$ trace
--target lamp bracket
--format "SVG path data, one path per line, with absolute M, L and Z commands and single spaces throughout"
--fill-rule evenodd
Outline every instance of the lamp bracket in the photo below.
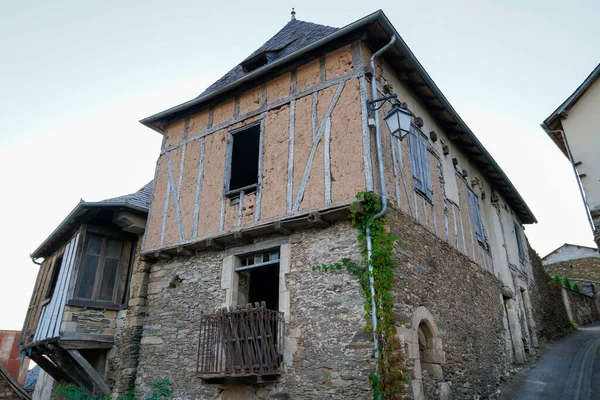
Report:
M 367 104 L 370 110 L 375 110 L 381 107 L 387 101 L 393 99 L 397 99 L 398 95 L 395 93 L 392 95 L 372 100 L 367 100 Z M 382 104 L 381 105 L 377 107 L 376 104 L 381 102 Z

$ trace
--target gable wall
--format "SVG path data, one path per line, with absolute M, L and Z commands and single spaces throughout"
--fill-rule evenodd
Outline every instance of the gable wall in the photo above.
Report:
M 579 100 L 569 112 L 567 118 L 561 120 L 562 125 L 566 133 L 573 157 L 575 162 L 583 162 L 577 169 L 580 174 L 586 174 L 581 180 L 585 191 L 586 199 L 590 210 L 600 210 L 600 160 L 598 157 L 598 150 L 600 147 L 600 134 L 599 130 L 600 122 L 600 80 L 597 80 Z

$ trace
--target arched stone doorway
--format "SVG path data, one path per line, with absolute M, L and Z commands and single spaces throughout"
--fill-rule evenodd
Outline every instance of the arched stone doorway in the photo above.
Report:
M 439 336 L 439 332 L 432 315 L 426 308 L 421 306 L 416 309 L 413 315 L 411 329 L 404 327 L 398 328 L 398 333 L 402 341 L 406 344 L 408 360 L 412 365 L 411 383 L 414 400 L 437 399 L 447 399 L 449 395 L 449 386 L 443 382 L 443 372 L 442 365 L 445 364 L 445 355 L 443 348 L 442 340 Z

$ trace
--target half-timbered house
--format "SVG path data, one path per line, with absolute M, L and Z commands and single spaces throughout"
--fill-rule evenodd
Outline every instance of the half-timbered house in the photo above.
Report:
M 148 322 L 144 327 L 137 384 L 145 389 L 159 372 L 171 376 L 178 394 L 207 398 L 228 395 L 305 399 L 319 392 L 335 398 L 365 398 L 369 390 L 365 372 L 374 369 L 368 335 L 364 336 L 363 302 L 357 282 L 346 274 L 330 275 L 312 270 L 311 266 L 361 258 L 355 231 L 345 220 L 358 192 L 382 193 L 375 125 L 381 125 L 381 170 L 392 206 L 387 222 L 406 247 L 397 253 L 399 268 L 394 296 L 399 336 L 406 347 L 411 391 L 416 399 L 447 391 L 451 382 L 468 397 L 475 385 L 487 393 L 493 389 L 508 362 L 522 362 L 538 343 L 527 290 L 533 277 L 522 225 L 537 221 L 507 176 L 450 104 L 384 14 L 379 11 L 340 29 L 292 19 L 283 29 L 196 98 L 140 121 L 165 137 L 156 166 L 154 197 L 140 254 L 151 265 L 147 301 Z M 396 94 L 414 116 L 409 135 L 402 140 L 391 135 L 382 117 L 391 109 L 385 103 L 377 115 L 370 106 L 372 82 L 378 98 Z M 391 41 L 390 46 L 370 64 L 373 55 Z M 253 362 L 245 352 L 258 352 L 259 361 Z M 262 384 L 248 385 L 249 378 Z M 264 335 L 273 338 L 268 346 Z
M 325 273 L 312 266 L 362 258 L 355 228 L 347 222 L 351 204 L 360 192 L 374 192 L 390 201 L 386 226 L 400 238 L 394 256 L 397 262 L 392 293 L 397 336 L 403 348 L 408 390 L 414 398 L 446 398 L 451 389 L 459 399 L 491 395 L 509 365 L 535 353 L 537 338 L 528 292 L 533 278 L 523 226 L 537 220 L 499 165 L 459 116 L 382 11 L 378 11 L 339 29 L 297 20 L 294 16 L 277 34 L 194 99 L 140 121 L 163 136 L 155 177 L 152 200 L 141 246 L 137 280 L 143 284 L 130 292 L 129 306 L 144 308 L 130 320 L 141 340 L 135 353 L 136 367 L 127 370 L 137 389 L 147 393 L 158 376 L 170 378 L 176 397 L 223 399 L 230 398 L 306 398 L 359 399 L 372 397 L 368 376 L 375 368 L 372 337 L 365 329 L 364 300 L 358 279 L 346 272 Z M 111 239 L 87 251 L 87 230 L 72 228 L 63 240 L 42 245 L 33 255 L 45 258 L 41 276 L 25 328 L 24 347 L 53 360 L 51 367 L 84 365 L 68 342 L 77 341 L 74 307 L 92 307 L 82 291 L 86 257 L 107 257 Z M 382 97 L 396 98 L 413 117 L 404 137 L 392 136 L 383 118 L 391 110 L 389 102 L 369 103 Z M 52 266 L 61 255 L 70 267 L 70 280 L 59 274 L 64 300 L 44 303 L 51 286 Z M 104 286 L 85 286 L 93 298 L 104 297 Z M 111 306 L 124 299 L 121 292 L 112 292 Z M 85 332 L 98 343 L 104 332 Z M 125 384 L 112 391 L 121 394 Z

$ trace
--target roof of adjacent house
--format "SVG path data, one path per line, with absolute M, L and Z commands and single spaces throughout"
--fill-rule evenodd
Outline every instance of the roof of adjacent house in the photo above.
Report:
M 135 207 L 142 210 L 149 210 L 153 198 L 154 184 L 154 180 L 145 185 L 139 190 L 133 193 L 113 198 L 106 199 L 99 202 L 100 203 L 106 203 L 121 204 L 125 206 Z
M 153 198 L 154 184 L 153 180 L 134 193 L 107 199 L 96 202 L 86 202 L 82 200 L 77 205 L 59 225 L 30 256 L 34 259 L 48 256 L 49 249 L 53 248 L 60 243 L 64 239 L 66 234 L 77 228 L 81 222 L 82 218 L 92 209 L 111 208 L 119 208 L 128 209 L 142 213 L 148 213 Z
M 397 39 L 393 46 L 382 55 L 394 69 L 405 77 L 404 83 L 410 87 L 416 96 L 426 107 L 455 144 L 465 153 L 509 204 L 523 223 L 533 223 L 537 221 L 534 215 L 501 168 L 454 109 L 414 55 L 383 12 L 379 10 L 340 29 L 296 20 L 292 20 L 272 38 L 212 85 L 199 96 L 186 102 L 141 120 L 140 122 L 162 134 L 168 122 L 203 107 L 214 104 L 243 90 L 248 87 L 252 87 L 273 77 L 290 67 L 310 58 L 315 53 L 332 47 L 337 43 L 346 43 L 359 37 L 364 39 L 374 49 L 379 49 L 389 42 L 393 34 Z M 272 57 L 267 57 L 268 63 L 255 69 L 245 72 L 242 64 L 253 57 L 266 52 L 273 52 Z
M 568 98 L 549 116 L 545 119 L 541 125 L 550 137 L 561 150 L 568 159 L 567 151 L 561 132 L 547 132 L 553 130 L 562 130 L 561 120 L 566 117 L 569 111 L 596 81 L 600 76 L 600 64 L 598 64 L 594 70 L 590 74 Z
M 570 247 L 578 249 L 587 250 L 591 250 L 597 253 L 599 249 L 592 247 L 584 246 L 566 243 L 565 243 L 549 253 L 543 257 L 542 258 L 543 261 L 552 255 L 566 248 Z

